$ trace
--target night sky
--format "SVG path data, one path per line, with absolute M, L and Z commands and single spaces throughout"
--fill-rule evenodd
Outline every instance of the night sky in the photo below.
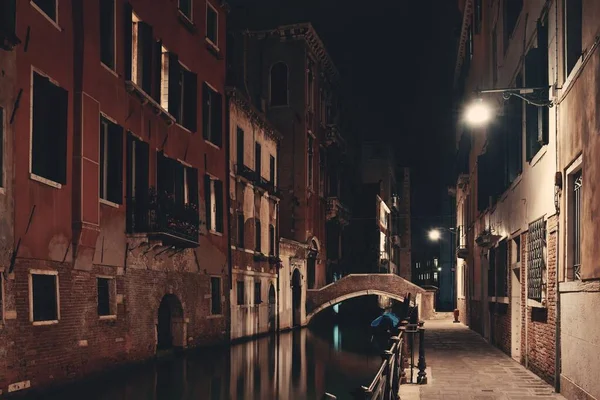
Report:
M 388 141 L 394 146 L 399 165 L 412 167 L 413 197 L 413 246 L 419 246 L 420 238 L 428 228 L 437 224 L 441 213 L 440 200 L 444 184 L 443 172 L 451 168 L 452 159 L 446 154 L 453 154 L 454 127 L 452 123 L 452 81 L 460 16 L 454 0 L 381 0 L 377 2 L 349 0 L 228 0 L 233 9 L 230 18 L 231 26 L 244 26 L 250 28 L 262 28 L 298 22 L 311 22 L 324 42 L 342 76 L 343 84 L 350 95 L 345 100 L 351 108 L 353 134 Z

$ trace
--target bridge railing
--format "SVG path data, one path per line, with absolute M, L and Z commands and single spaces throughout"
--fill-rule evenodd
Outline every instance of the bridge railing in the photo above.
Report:
M 357 400 L 400 400 L 399 393 L 400 385 L 412 382 L 413 370 L 417 366 L 418 371 L 416 383 L 423 384 L 427 383 L 427 379 L 425 369 L 426 367 L 424 349 L 424 334 L 423 321 L 416 324 L 410 324 L 406 321 L 403 321 L 396 335 L 390 338 L 391 345 L 389 349 L 384 351 L 381 356 L 382 361 L 377 372 L 368 386 L 362 386 L 352 392 L 352 396 Z M 414 347 L 417 337 L 419 348 L 418 365 L 415 366 L 414 359 Z M 323 396 L 323 399 L 336 399 L 334 395 L 327 393 Z M 411 371 L 409 380 L 405 371 L 409 367 Z

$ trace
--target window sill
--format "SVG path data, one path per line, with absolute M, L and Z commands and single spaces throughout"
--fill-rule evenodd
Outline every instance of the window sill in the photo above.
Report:
M 41 326 L 54 325 L 58 324 L 59 321 L 57 320 L 49 320 L 47 321 L 32 321 L 32 324 L 35 326 Z
M 6 193 L 6 188 L 2 187 L 0 187 L 0 195 L 5 195 Z
M 175 125 L 180 128 L 184 131 L 190 134 L 194 134 L 195 133 L 188 128 L 184 126 L 177 122 L 175 122 Z
M 39 7 L 31 0 L 30 1 L 31 6 L 35 9 L 45 18 L 60 32 L 62 32 L 62 28 L 58 25 L 57 21 L 56 21 L 51 18 Z
M 186 16 L 181 10 L 178 10 L 178 19 L 181 24 L 191 33 L 195 33 L 197 29 L 196 30 L 196 26 L 190 17 Z
M 216 315 L 211 314 L 206 317 L 208 319 L 219 319 L 223 318 L 223 315 L 221 314 L 217 314 L 219 315 L 215 314 Z
M 222 234 L 224 233 L 213 230 L 209 230 L 209 234 L 210 233 L 216 236 L 221 236 L 221 237 L 224 235 Z
M 218 150 L 221 150 L 221 147 L 215 144 L 209 140 L 208 139 L 204 139 L 205 143 Z
M 118 78 L 119 76 L 117 72 L 112 68 L 107 65 L 101 61 L 101 63 L 100 63 L 103 68 L 114 76 Z
M 576 79 L 579 75 L 581 69 L 583 65 L 584 52 L 579 58 L 562 85 L 559 100 L 560 103 L 564 97 L 570 90 L 573 85 L 577 79 Z
M 61 189 L 62 188 L 62 184 L 53 181 L 35 174 L 34 173 L 30 173 L 30 179 L 44 184 L 57 189 Z
M 165 109 L 154 99 L 133 81 L 127 80 L 125 82 L 125 86 L 128 93 L 133 94 L 137 97 L 143 105 L 149 104 L 165 122 L 169 126 L 173 125 L 176 121 L 175 117 L 172 115 Z
M 217 44 L 216 44 L 211 40 L 207 37 L 205 37 L 205 42 L 209 51 L 218 58 L 220 58 L 220 50 Z
M 548 145 L 544 145 L 534 156 L 529 162 L 530 166 L 533 167 L 538 163 L 540 162 L 540 161 L 546 153 L 547 151 Z
M 101 315 L 103 316 L 99 316 L 99 320 L 115 320 L 117 319 L 117 315 Z
M 99 201 L 99 203 L 105 205 L 115 208 L 120 208 L 120 205 L 116 203 L 112 202 L 102 198 L 100 198 Z
M 545 300 L 544 300 L 541 302 L 535 301 L 537 300 L 527 299 L 527 307 L 539 308 L 543 308 L 543 309 L 547 308 L 547 306 Z

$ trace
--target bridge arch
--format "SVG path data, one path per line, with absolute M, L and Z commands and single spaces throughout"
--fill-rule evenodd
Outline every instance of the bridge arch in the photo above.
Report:
M 359 297 L 373 295 L 377 295 L 386 296 L 398 301 L 403 302 L 405 301 L 405 298 L 396 294 L 380 290 L 366 289 L 342 295 L 331 300 L 318 306 L 306 315 L 306 324 L 310 323 L 310 320 L 319 313 L 335 305 L 336 304 L 349 299 Z

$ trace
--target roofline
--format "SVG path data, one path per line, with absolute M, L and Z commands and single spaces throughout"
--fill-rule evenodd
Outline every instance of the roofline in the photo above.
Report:
M 265 130 L 268 135 L 272 136 L 273 140 L 280 142 L 283 138 L 282 134 L 273 127 L 264 113 L 259 110 L 250 102 L 248 98 L 241 90 L 234 86 L 226 86 L 225 91 L 228 98 L 233 100 L 235 103 L 244 108 L 243 111 L 247 114 L 249 118 L 253 120 Z
M 284 39 L 286 32 L 291 32 L 292 37 L 302 37 L 322 63 L 329 72 L 334 80 L 339 81 L 340 79 L 340 74 L 336 67 L 323 42 L 310 22 L 303 22 L 305 23 L 300 23 L 284 25 L 280 25 L 273 29 L 261 30 L 248 30 L 245 32 L 254 35 L 277 35 Z M 306 30 L 303 32 L 294 32 L 297 30 Z
M 468 35 L 469 20 L 473 12 L 473 0 L 465 0 L 465 6 L 463 12 L 463 17 L 460 36 L 456 62 L 455 65 L 455 69 L 454 73 L 453 84 L 456 85 L 464 60 L 466 39 Z

